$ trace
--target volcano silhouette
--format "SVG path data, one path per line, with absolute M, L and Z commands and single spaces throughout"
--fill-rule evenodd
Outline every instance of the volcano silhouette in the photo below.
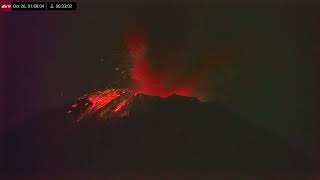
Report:
M 235 174 L 288 173 L 302 173 L 308 171 L 308 166 L 311 162 L 305 153 L 301 152 L 276 136 L 261 129 L 256 128 L 230 111 L 222 104 L 214 102 L 201 102 L 194 98 L 175 95 L 163 98 L 139 94 L 134 100 L 129 116 L 121 118 L 117 118 L 106 121 L 101 121 L 94 119 L 87 119 L 75 124 L 66 114 L 66 108 L 43 113 L 27 121 L 23 126 L 8 134 L 6 145 L 5 162 L 3 170 L 12 174 L 20 175 L 27 174 L 93 174 L 97 175 L 158 174 L 177 174 L 184 175 L 210 173 Z

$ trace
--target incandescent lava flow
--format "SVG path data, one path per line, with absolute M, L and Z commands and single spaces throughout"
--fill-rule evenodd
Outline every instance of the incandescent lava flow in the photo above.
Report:
M 107 119 L 117 117 L 123 117 L 128 115 L 130 111 L 130 108 L 135 97 L 139 94 L 143 94 L 151 96 L 158 96 L 164 98 L 176 94 L 176 95 L 194 97 L 194 88 L 196 85 L 195 81 L 191 78 L 181 77 L 175 72 L 173 66 L 169 66 L 160 71 L 153 68 L 146 54 L 147 48 L 145 41 L 145 37 L 143 33 L 140 32 L 136 33 L 129 33 L 125 35 L 125 43 L 130 56 L 131 66 L 128 71 L 130 79 L 134 82 L 134 87 L 123 89 L 104 89 L 96 91 L 92 93 L 86 94 L 79 98 L 77 103 L 72 105 L 68 113 L 76 112 L 80 112 L 80 116 L 76 119 L 79 121 L 85 117 L 92 116 L 98 119 Z

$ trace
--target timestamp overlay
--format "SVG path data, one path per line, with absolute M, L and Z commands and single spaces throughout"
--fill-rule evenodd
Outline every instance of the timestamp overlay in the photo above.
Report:
M 76 10 L 77 8 L 77 3 L 75 2 L 19 2 L 13 1 L 15 2 L 11 2 L 11 6 L 10 6 L 12 11 L 29 10 L 38 10 L 49 11 L 56 10 Z

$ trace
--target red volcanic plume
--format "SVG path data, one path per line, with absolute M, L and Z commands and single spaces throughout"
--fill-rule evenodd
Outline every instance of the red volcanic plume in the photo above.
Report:
M 135 87 L 136 91 L 149 95 L 155 96 L 166 97 L 175 94 L 183 96 L 192 96 L 193 94 L 194 81 L 185 81 L 174 72 L 173 65 L 171 65 L 160 70 L 155 71 L 146 54 L 147 48 L 144 34 L 140 32 L 141 33 L 132 33 L 127 35 L 126 39 L 126 43 L 130 54 L 132 59 L 132 67 L 130 73 L 131 79 L 135 81 Z

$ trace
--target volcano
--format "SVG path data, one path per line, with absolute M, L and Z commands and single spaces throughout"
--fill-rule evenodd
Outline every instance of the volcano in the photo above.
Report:
M 113 175 L 124 175 L 124 176 L 157 174 L 162 175 L 178 175 L 186 176 L 193 175 L 214 174 L 218 173 L 223 175 L 242 174 L 298 174 L 307 172 L 311 169 L 305 168 L 312 162 L 306 153 L 298 150 L 294 145 L 290 145 L 284 140 L 264 130 L 251 125 L 244 119 L 240 118 L 237 114 L 230 111 L 225 105 L 215 102 L 201 102 L 195 98 L 176 95 L 172 95 L 164 98 L 142 94 L 138 94 L 131 100 L 132 107 L 128 116 L 113 116 L 110 121 L 99 121 L 96 116 L 86 116 L 79 122 L 72 121 L 70 116 L 66 116 L 66 108 L 57 109 L 43 113 L 29 120 L 22 126 L 9 134 L 5 146 L 8 150 L 5 156 L 5 169 L 12 174 L 21 175 L 52 175 L 56 174 L 100 175 L 106 176 Z
M 152 65 L 147 54 L 147 45 L 143 31 L 139 31 L 135 32 L 132 32 L 125 34 L 124 43 L 128 52 L 129 58 L 131 62 L 131 67 L 121 72 L 128 72 L 127 76 L 135 84 L 131 87 L 123 88 L 106 88 L 94 91 L 81 96 L 75 104 L 71 105 L 71 107 L 68 111 L 69 114 L 73 114 L 73 112 L 80 113 L 78 117 L 76 117 L 76 123 L 90 116 L 95 116 L 96 119 L 104 120 L 117 117 L 122 117 L 127 116 L 130 112 L 134 103 L 132 103 L 138 95 L 157 96 L 161 98 L 165 98 L 174 95 L 184 96 L 197 99 L 202 99 L 204 98 L 195 91 L 199 88 L 199 83 L 197 79 L 202 79 L 200 71 L 208 71 L 208 64 L 205 64 L 186 74 L 182 74 L 177 72 L 176 64 L 172 63 L 167 64 L 159 70 L 156 70 Z M 117 66 L 115 70 L 120 70 Z
M 71 105 L 71 109 L 67 113 L 76 118 L 76 122 L 79 122 L 84 119 L 91 119 L 87 117 L 89 117 L 100 120 L 108 120 L 128 116 L 131 110 L 135 105 L 138 100 L 140 102 L 141 97 L 145 97 L 149 95 L 130 89 L 107 89 L 103 90 L 94 91 L 93 93 L 87 94 L 79 98 L 75 104 Z M 194 101 L 201 102 L 197 98 L 193 97 L 188 97 Z M 174 94 L 167 99 L 170 99 L 175 96 L 179 97 L 179 95 Z M 153 98 L 165 99 L 159 96 L 153 96 Z M 180 96 L 188 99 L 187 96 Z

